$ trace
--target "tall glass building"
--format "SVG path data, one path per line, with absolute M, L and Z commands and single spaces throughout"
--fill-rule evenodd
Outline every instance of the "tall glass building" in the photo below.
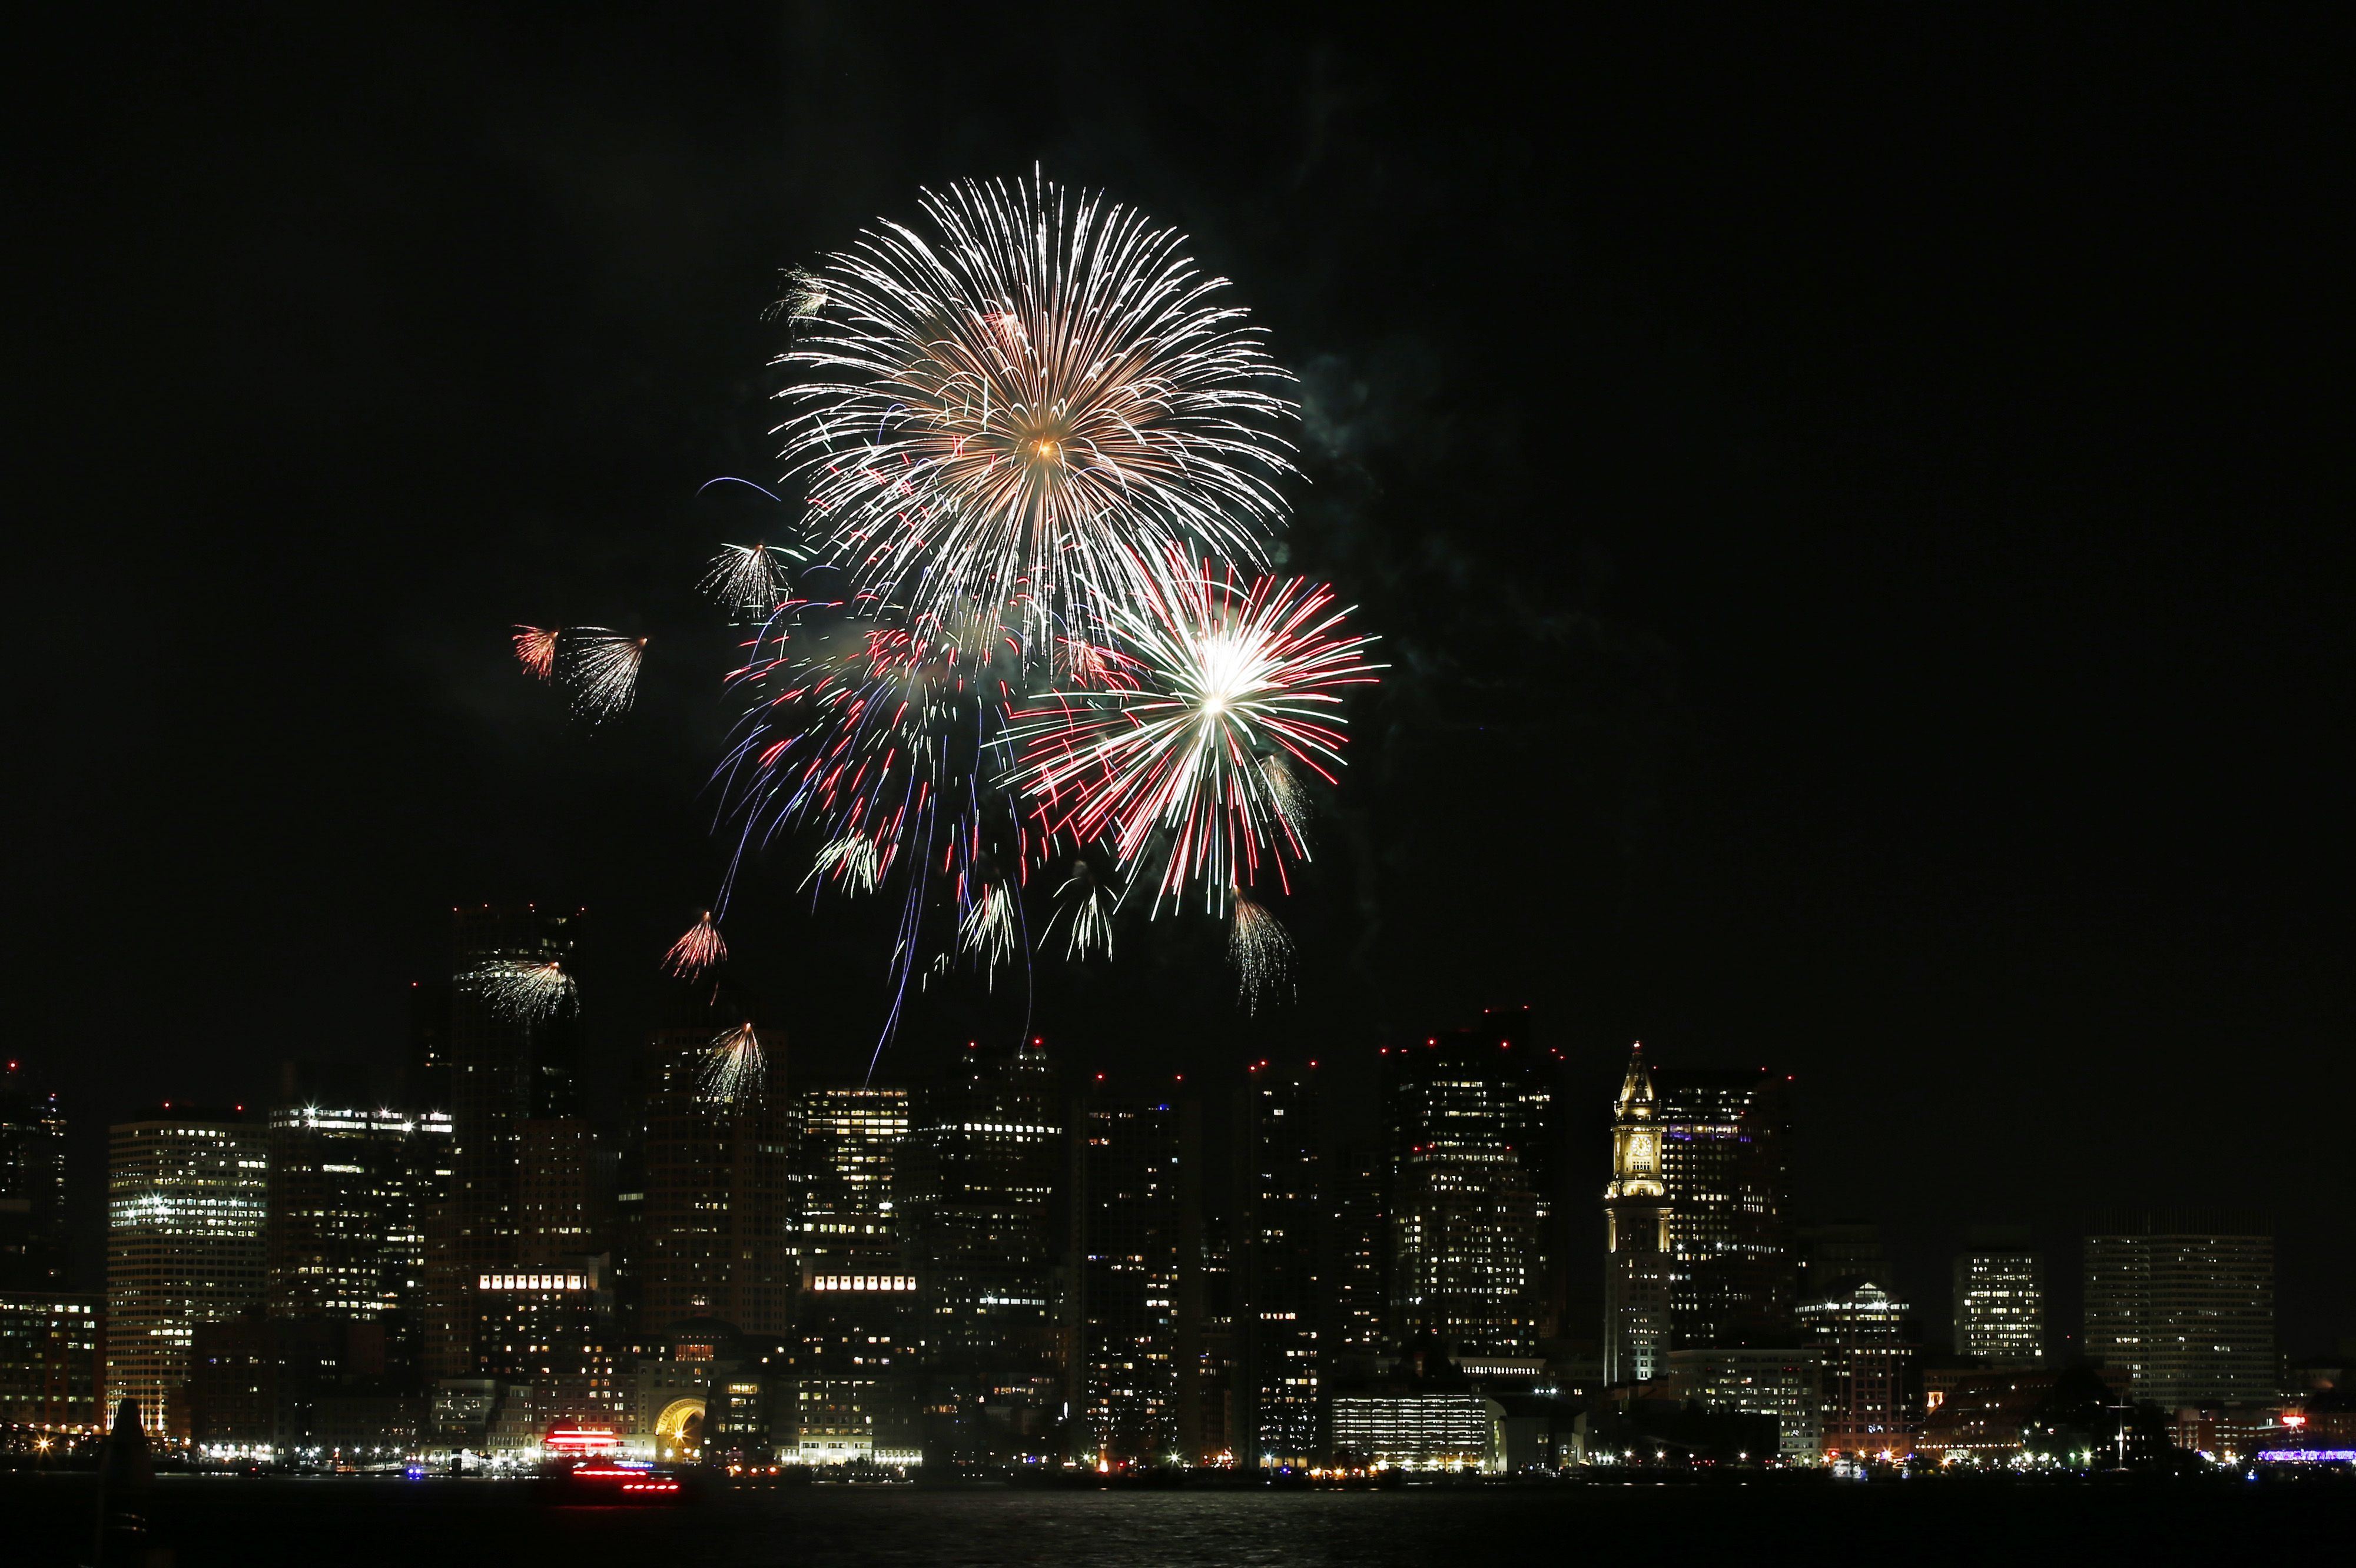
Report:
M 186 1436 L 182 1388 L 187 1375 L 188 1349 L 197 1324 L 231 1317 L 263 1300 L 267 1281 L 267 1146 L 264 1126 L 236 1113 L 176 1111 L 167 1106 L 111 1128 L 106 1341 L 107 1409 L 133 1398 L 149 1432 L 177 1437 Z

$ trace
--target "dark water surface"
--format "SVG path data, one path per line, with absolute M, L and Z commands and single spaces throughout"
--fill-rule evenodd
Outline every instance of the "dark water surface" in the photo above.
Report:
M 150 1495 L 155 1541 L 175 1548 L 178 1568 L 227 1564 L 404 1565 L 582 1563 L 735 1565 L 1039 1564 L 1063 1568 L 1243 1568 L 1262 1563 L 1401 1568 L 1459 1564 L 1521 1568 L 1602 1561 L 1763 1563 L 1859 1559 L 1875 1563 L 2071 1562 L 2233 1564 L 2286 1550 L 2341 1549 L 2356 1540 L 2356 1485 L 1976 1487 L 1925 1483 L 1800 1487 L 1571 1486 L 1534 1489 L 1377 1492 L 923 1490 L 825 1487 L 720 1495 L 677 1509 L 546 1507 L 520 1485 L 480 1482 L 166 1477 Z M 92 1497 L 86 1477 L 0 1478 L 0 1563 L 32 1565 L 88 1562 Z

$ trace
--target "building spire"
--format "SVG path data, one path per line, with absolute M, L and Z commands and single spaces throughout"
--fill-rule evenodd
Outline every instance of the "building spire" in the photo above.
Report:
M 1617 1111 L 1621 1119 L 1628 1119 L 1633 1107 L 1640 1105 L 1647 1108 L 1644 1114 L 1647 1117 L 1655 1099 L 1653 1083 L 1644 1059 L 1641 1040 L 1633 1043 L 1627 1071 L 1617 1101 Z

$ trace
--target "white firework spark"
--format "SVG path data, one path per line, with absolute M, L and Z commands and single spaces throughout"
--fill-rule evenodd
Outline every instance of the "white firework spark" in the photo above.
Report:
M 759 542 L 751 547 L 726 544 L 697 586 L 733 614 L 749 621 L 766 620 L 790 595 L 788 551 Z
M 697 1086 L 700 1096 L 711 1103 L 730 1103 L 757 1095 L 765 1089 L 766 1074 L 766 1052 L 755 1028 L 749 1021 L 713 1038 Z
M 1011 960 L 1018 949 L 1014 891 L 1001 882 L 983 883 L 978 894 L 969 902 L 959 923 L 959 940 L 964 950 L 993 975 L 997 966 Z
M 546 1021 L 567 1010 L 578 997 L 574 978 L 557 963 L 508 959 L 490 961 L 471 971 L 467 977 L 487 997 L 496 1011 L 508 1018 L 531 1022 Z
M 1067 959 L 1083 960 L 1092 953 L 1099 953 L 1108 960 L 1113 955 L 1111 917 L 1115 903 L 1085 860 L 1076 860 L 1069 879 L 1057 891 L 1058 899 L 1071 898 L 1067 907 L 1070 918 L 1066 952 Z
M 1293 943 L 1275 916 L 1237 891 L 1231 892 L 1233 911 L 1229 944 L 1229 959 L 1237 972 L 1239 997 L 1254 1014 L 1264 1000 L 1275 1000 L 1280 991 L 1291 994 Z
M 958 602 L 1029 606 L 1033 617 L 1079 624 L 1096 606 L 1131 600 L 1170 558 L 1199 549 L 1257 562 L 1286 509 L 1273 481 L 1290 471 L 1290 445 L 1276 432 L 1298 410 L 1274 389 L 1288 381 L 1238 308 L 1215 301 L 1226 282 L 1199 274 L 1178 233 L 1096 197 L 1071 201 L 1058 187 L 1036 177 L 1028 182 L 958 183 L 921 199 L 929 233 L 887 221 L 827 263 L 825 314 L 782 361 L 809 374 L 780 394 L 797 410 L 778 429 L 787 470 L 804 475 L 813 534 L 850 570 L 858 590 L 937 616 Z
M 631 706 L 648 638 L 628 636 L 605 628 L 588 627 L 567 631 L 559 645 L 557 667 L 559 677 L 570 690 L 571 705 L 574 715 L 594 723 L 626 711 Z
M 873 892 L 881 885 L 884 864 L 873 840 L 859 833 L 834 839 L 820 848 L 814 859 L 809 880 L 830 876 L 846 892 L 855 895 Z

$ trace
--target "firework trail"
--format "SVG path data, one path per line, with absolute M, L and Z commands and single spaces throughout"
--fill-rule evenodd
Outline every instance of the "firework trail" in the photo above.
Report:
M 734 1103 L 739 1099 L 758 1096 L 766 1086 L 766 1066 L 765 1051 L 754 1026 L 749 1021 L 713 1038 L 698 1083 L 699 1096 L 711 1103 Z
M 1206 910 L 1217 913 L 1232 888 L 1251 884 L 1265 863 L 1286 886 L 1286 859 L 1310 858 L 1299 827 L 1302 796 L 1293 767 L 1305 767 L 1329 781 L 1341 760 L 1344 690 L 1376 678 L 1362 656 L 1371 639 L 1345 635 L 1331 589 L 1297 580 L 1260 579 L 1247 588 L 1205 571 L 1171 574 L 1147 596 L 1145 613 L 1115 612 L 1112 624 L 1135 655 L 1128 671 L 1102 689 L 1058 692 L 1016 715 L 1012 732 L 1023 753 L 1012 780 L 1043 812 L 1045 828 L 1087 843 L 1107 836 L 1123 865 L 1158 855 L 1156 904 L 1199 880 Z
M 856 834 L 834 840 L 823 847 L 816 857 L 809 880 L 831 877 L 848 894 L 873 893 L 882 883 L 884 863 L 873 839 Z
M 591 627 L 569 631 L 560 643 L 556 667 L 559 677 L 569 688 L 573 715 L 595 723 L 626 711 L 633 702 L 647 639 L 628 637 L 607 629 Z
M 562 633 L 562 628 L 541 628 L 518 624 L 512 638 L 517 658 L 526 670 L 543 683 L 551 681 L 553 674 L 557 647 Z
M 1263 1001 L 1274 1000 L 1279 990 L 1291 991 L 1293 943 L 1275 917 L 1237 891 L 1231 890 L 1232 916 L 1229 941 L 1229 958 L 1237 974 L 1239 998 L 1253 1014 Z
M 1013 892 L 1002 882 L 985 882 L 969 902 L 959 923 L 959 944 L 987 973 L 993 975 L 998 965 L 1011 960 L 1019 947 Z
M 763 544 L 746 547 L 724 544 L 721 554 L 714 559 L 698 587 L 735 615 L 754 624 L 766 621 L 790 595 L 788 578 L 789 562 L 786 551 Z
M 967 600 L 1075 624 L 1138 594 L 1162 561 L 1198 548 L 1254 562 L 1286 510 L 1273 481 L 1290 471 L 1290 446 L 1276 432 L 1298 410 L 1274 389 L 1288 381 L 1238 308 L 1215 301 L 1225 281 L 1198 274 L 1179 234 L 1095 197 L 1077 200 L 1037 176 L 1028 183 L 958 183 L 921 199 L 930 233 L 886 221 L 828 261 L 805 337 L 778 361 L 809 374 L 779 394 L 793 410 L 779 430 L 787 468 L 804 476 L 813 533 L 868 594 L 937 618 Z
M 521 960 L 496 960 L 476 968 L 466 976 L 502 1016 L 528 1022 L 544 1022 L 569 1009 L 578 997 L 573 977 L 556 962 L 531 962 Z
M 691 980 L 727 957 L 727 946 L 715 923 L 712 911 L 703 911 L 698 920 L 667 952 L 663 966 L 666 971 L 680 978 Z
M 1071 917 L 1065 955 L 1069 960 L 1083 960 L 1093 952 L 1110 959 L 1113 955 L 1111 918 L 1115 904 L 1106 891 L 1098 884 L 1094 872 L 1086 860 L 1075 860 L 1069 879 L 1057 891 L 1057 899 L 1070 901 L 1064 906 Z

